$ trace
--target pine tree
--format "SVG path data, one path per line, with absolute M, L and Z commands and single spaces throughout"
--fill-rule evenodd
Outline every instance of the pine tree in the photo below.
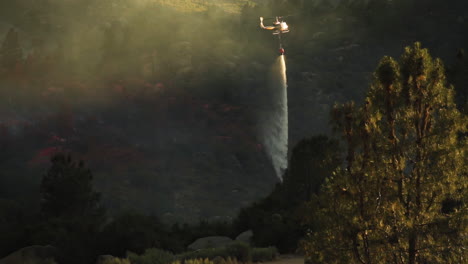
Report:
M 325 178 L 329 173 L 333 171 L 339 163 L 339 153 L 338 142 L 332 140 L 325 136 L 321 135 L 301 140 L 292 150 L 290 161 L 287 172 L 284 178 L 283 188 L 288 198 L 288 207 L 292 204 L 299 204 L 310 200 L 311 196 L 317 193 Z
M 406 47 L 399 62 L 390 57 L 384 57 L 378 66 L 363 106 L 358 107 L 351 103 L 335 107 L 332 113 L 334 128 L 341 133 L 348 149 L 345 168 L 338 170 L 327 179 L 323 192 L 316 204 L 310 204 L 317 210 L 310 220 L 316 228 L 304 243 L 309 260 L 321 263 L 395 263 L 399 264 L 446 263 L 466 263 L 467 227 L 467 164 L 466 160 L 467 140 L 462 133 L 467 131 L 466 118 L 455 108 L 453 88 L 446 85 L 444 70 L 441 60 L 431 58 L 427 49 L 423 49 L 419 42 L 410 47 Z
M 92 175 L 89 169 L 85 168 L 82 160 L 78 164 L 72 160 L 71 157 L 63 154 L 57 154 L 52 159 L 52 165 L 42 180 L 40 188 L 42 197 L 41 204 L 41 212 L 48 217 L 73 218 L 78 216 L 81 217 L 99 215 L 101 211 L 99 204 L 100 195 L 92 189 Z
M 42 196 L 41 205 L 41 211 L 43 218 L 39 228 L 35 229 L 34 242 L 38 244 L 50 244 L 58 248 L 60 252 L 58 256 L 60 263 L 68 263 L 72 264 L 87 263 L 93 262 L 97 256 L 98 252 L 98 236 L 105 219 L 105 214 L 99 203 L 100 194 L 93 190 L 92 181 L 92 175 L 89 169 L 85 168 L 83 161 L 77 163 L 71 159 L 70 155 L 58 154 L 52 158 L 52 165 L 44 176 L 41 183 L 40 190 Z
M 457 60 L 454 66 L 452 67 L 450 79 L 452 80 L 455 86 L 456 92 L 456 96 L 455 100 L 457 103 L 459 109 L 464 113 L 468 113 L 468 59 L 463 49 L 459 49 L 457 53 Z

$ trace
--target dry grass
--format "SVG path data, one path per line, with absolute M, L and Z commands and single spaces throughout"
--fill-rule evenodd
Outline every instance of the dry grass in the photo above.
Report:
M 287 255 L 281 255 L 279 258 L 273 261 L 267 262 L 262 263 L 264 264 L 304 264 L 304 258 L 303 256 Z

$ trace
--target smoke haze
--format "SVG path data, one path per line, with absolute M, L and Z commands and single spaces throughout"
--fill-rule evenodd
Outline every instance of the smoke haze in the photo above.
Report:
M 0 199 L 37 201 L 38 184 L 52 154 L 60 151 L 71 152 L 75 157 L 84 159 L 93 171 L 95 182 L 108 208 L 112 211 L 134 209 L 148 213 L 193 219 L 235 214 L 235 210 L 267 194 L 278 180 L 286 166 L 287 141 L 291 147 L 305 137 L 329 132 L 328 121 L 330 107 L 335 101 L 361 100 L 376 64 L 383 55 L 397 56 L 405 46 L 419 40 L 446 63 L 451 70 L 457 50 L 468 46 L 466 28 L 468 17 L 465 1 L 455 0 L 448 4 L 437 0 L 353 1 L 329 1 L 273 0 L 269 1 L 217 0 L 147 0 L 130 1 L 116 0 L 19 0 L 0 2 L 0 158 Z M 278 43 L 276 37 L 258 27 L 259 15 L 268 18 L 283 15 L 291 30 L 283 39 L 288 61 L 288 93 L 277 56 Z M 467 86 L 456 85 L 456 90 Z

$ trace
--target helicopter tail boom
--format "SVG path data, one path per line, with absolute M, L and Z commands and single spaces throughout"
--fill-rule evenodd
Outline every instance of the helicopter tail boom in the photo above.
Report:
M 263 21 L 263 17 L 260 17 L 260 27 L 263 29 L 269 30 L 273 30 L 276 28 L 273 26 L 264 26 Z

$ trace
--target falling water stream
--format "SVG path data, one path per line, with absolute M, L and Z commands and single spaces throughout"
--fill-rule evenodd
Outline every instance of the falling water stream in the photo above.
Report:
M 287 93 L 287 81 L 285 56 L 283 55 L 278 57 L 273 66 L 270 73 L 269 84 L 269 90 L 271 94 L 271 103 L 268 107 L 268 111 L 262 116 L 260 121 L 262 134 L 263 144 L 268 155 L 269 155 L 278 178 L 282 181 L 282 176 L 284 171 L 287 167 L 288 141 L 288 116 Z

